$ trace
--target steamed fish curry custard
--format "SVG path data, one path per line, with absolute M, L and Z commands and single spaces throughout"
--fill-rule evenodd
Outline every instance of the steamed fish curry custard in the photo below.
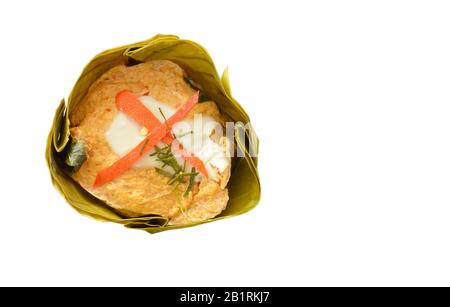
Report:
M 180 225 L 207 220 L 216 216 L 224 210 L 228 201 L 228 191 L 226 187 L 230 176 L 231 159 L 229 140 L 221 134 L 224 121 L 214 101 L 199 101 L 199 93 L 187 80 L 184 71 L 173 62 L 162 60 L 148 62 L 129 67 L 122 65 L 112 68 L 98 79 L 90 88 L 86 96 L 71 112 L 70 117 L 72 143 L 70 147 L 68 158 L 74 167 L 73 178 L 86 190 L 125 216 L 132 217 L 151 215 L 159 215 L 167 218 L 172 225 Z

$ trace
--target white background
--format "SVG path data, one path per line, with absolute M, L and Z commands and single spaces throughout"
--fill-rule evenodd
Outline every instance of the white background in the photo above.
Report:
M 0 8 L 1 149 L 0 154 L 0 285 L 287 286 L 337 285 L 346 286 L 450 285 L 450 119 L 450 7 L 443 1 L 179 1 L 128 1 L 1 1 Z M 256 209 L 242 216 L 198 227 L 152 235 L 113 224 L 101 223 L 77 214 L 53 188 L 44 158 L 45 142 L 55 110 L 61 98 L 66 97 L 84 65 L 97 53 L 109 48 L 149 38 L 158 33 L 169 33 L 197 41 L 207 47 L 221 72 L 228 64 L 233 93 L 250 115 L 261 142 L 260 171 L 263 191 L 261 203 Z

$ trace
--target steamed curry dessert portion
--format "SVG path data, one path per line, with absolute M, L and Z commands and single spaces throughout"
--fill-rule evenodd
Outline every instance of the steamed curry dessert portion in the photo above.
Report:
M 177 65 L 169 61 L 152 61 L 129 67 L 120 65 L 113 68 L 100 77 L 90 88 L 83 100 L 71 110 L 70 118 L 72 139 L 85 153 L 85 160 L 72 176 L 83 188 L 125 216 L 134 217 L 149 215 L 159 215 L 167 218 L 170 224 L 179 225 L 207 220 L 220 214 L 226 207 L 228 200 L 228 191 L 226 187 L 230 176 L 230 143 L 226 137 L 221 137 L 219 131 L 223 127 L 224 121 L 214 101 L 198 102 L 199 94 L 188 82 L 182 69 Z

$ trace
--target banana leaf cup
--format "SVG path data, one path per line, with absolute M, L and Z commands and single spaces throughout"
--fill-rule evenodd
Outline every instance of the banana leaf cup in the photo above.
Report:
M 67 165 L 71 166 L 67 156 L 68 147 L 73 146 L 69 130 L 70 126 L 69 117 L 71 111 L 84 97 L 93 83 L 103 74 L 116 65 L 124 64 L 129 66 L 153 60 L 169 60 L 179 65 L 192 79 L 200 90 L 216 102 L 223 116 L 229 121 L 246 123 L 250 122 L 249 116 L 231 94 L 227 69 L 220 78 L 210 56 L 204 48 L 195 42 L 181 39 L 172 35 L 158 35 L 148 40 L 104 51 L 92 59 L 82 72 L 69 97 L 67 103 L 62 100 L 56 112 L 46 145 L 46 159 L 54 186 L 65 198 L 68 203 L 79 212 L 101 221 L 108 221 L 121 224 L 129 228 L 141 229 L 151 233 L 192 226 L 242 214 L 254 208 L 260 200 L 260 183 L 257 168 L 258 139 L 253 129 L 245 129 L 243 141 L 236 132 L 235 143 L 236 147 L 242 154 L 238 157 L 234 157 L 231 176 L 228 184 L 229 198 L 227 207 L 219 216 L 202 222 L 179 226 L 175 225 L 168 225 L 166 218 L 155 215 L 133 218 L 124 217 L 106 204 L 89 193 L 73 180 L 67 171 Z

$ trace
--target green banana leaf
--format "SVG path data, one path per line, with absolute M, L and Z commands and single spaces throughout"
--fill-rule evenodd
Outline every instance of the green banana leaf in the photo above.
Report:
M 90 194 L 77 184 L 68 174 L 61 162 L 61 157 L 70 140 L 69 133 L 69 115 L 73 107 L 82 101 L 92 83 L 111 68 L 117 65 L 138 63 L 160 59 L 171 60 L 183 68 L 187 73 L 199 86 L 201 90 L 214 100 L 227 120 L 246 124 L 250 122 L 249 116 L 231 94 L 227 70 L 219 77 L 213 61 L 207 51 L 200 45 L 192 41 L 181 39 L 173 35 L 158 35 L 148 40 L 108 50 L 96 55 L 84 69 L 69 97 L 67 103 L 63 99 L 57 109 L 47 142 L 46 151 L 46 159 L 54 186 L 65 198 L 68 203 L 80 213 L 102 221 L 108 221 L 122 224 L 129 228 L 141 229 L 151 233 L 155 233 L 167 230 L 188 227 L 237 215 L 247 212 L 256 206 L 260 198 L 260 183 L 257 168 L 257 156 L 251 157 L 249 152 L 258 153 L 258 139 L 252 128 L 245 131 L 247 140 L 253 140 L 244 144 L 236 137 L 236 143 L 238 147 L 246 156 L 235 159 L 234 165 L 228 186 L 230 199 L 227 208 L 217 217 L 204 222 L 180 226 L 167 225 L 167 220 L 159 216 L 149 216 L 137 218 L 124 218 L 101 201 Z

